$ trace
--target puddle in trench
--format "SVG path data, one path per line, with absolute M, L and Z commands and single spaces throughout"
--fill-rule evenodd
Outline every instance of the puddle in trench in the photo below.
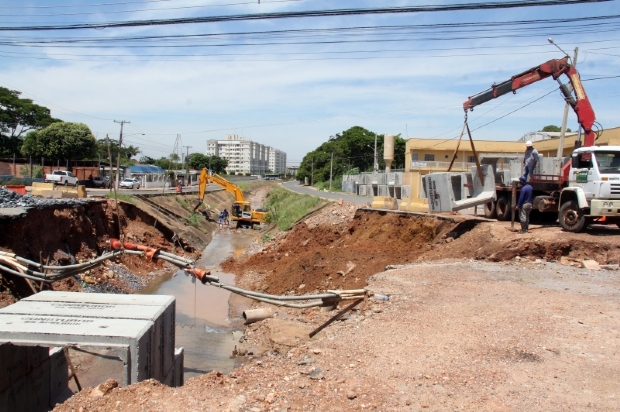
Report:
M 184 376 L 185 380 L 216 370 L 229 374 L 235 366 L 235 359 L 231 358 L 231 354 L 243 331 L 232 327 L 228 317 L 230 292 L 215 287 L 193 282 L 182 270 L 158 278 L 142 290 L 141 294 L 162 294 L 176 296 L 176 337 L 175 347 L 185 347 Z M 123 374 L 122 362 L 113 351 L 69 350 L 73 365 L 79 365 L 77 374 L 83 387 L 94 387 L 107 379 L 112 378 L 122 384 Z M 234 284 L 234 275 L 217 271 L 219 263 L 233 254 L 239 257 L 258 236 L 251 231 L 234 232 L 226 230 L 215 234 L 211 242 L 206 248 L 197 264 L 210 270 L 212 274 L 219 277 L 222 283 Z M 235 299 L 234 308 L 236 313 L 240 313 L 251 301 L 245 298 Z M 69 386 L 72 392 L 78 391 L 72 380 Z M 62 402 L 71 394 L 67 394 L 57 401 Z
M 235 359 L 231 358 L 231 354 L 241 335 L 241 330 L 235 332 L 228 317 L 229 313 L 229 300 L 231 293 L 222 289 L 196 282 L 181 270 L 161 278 L 146 288 L 141 293 L 149 294 L 173 295 L 176 299 L 176 347 L 184 347 L 185 351 L 184 367 L 185 380 L 216 370 L 226 373 L 231 372 L 235 366 Z M 257 236 L 250 231 L 232 232 L 227 230 L 216 234 L 204 251 L 197 265 L 211 270 L 211 274 L 219 277 L 221 283 L 234 284 L 234 275 L 218 271 L 218 264 L 232 254 L 240 255 Z

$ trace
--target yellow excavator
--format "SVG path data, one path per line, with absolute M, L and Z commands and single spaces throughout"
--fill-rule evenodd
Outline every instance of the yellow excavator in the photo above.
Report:
M 231 220 L 238 222 L 236 227 L 245 226 L 250 226 L 252 229 L 255 224 L 263 224 L 266 218 L 268 212 L 257 210 L 253 210 L 249 201 L 245 201 L 242 191 L 238 186 L 216 174 L 210 175 L 206 168 L 203 168 L 199 177 L 199 189 L 198 198 L 199 202 L 194 209 L 195 212 L 203 202 L 208 182 L 217 184 L 235 196 L 235 200 L 231 208 Z

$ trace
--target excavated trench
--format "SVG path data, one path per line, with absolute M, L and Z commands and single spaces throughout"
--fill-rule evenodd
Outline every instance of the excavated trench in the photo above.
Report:
M 241 285 L 275 294 L 294 293 L 307 293 L 332 289 L 354 289 L 366 286 L 368 278 L 392 265 L 402 265 L 426 261 L 471 259 L 498 262 L 521 258 L 550 260 L 576 266 L 586 259 L 592 259 L 601 264 L 618 264 L 620 260 L 620 230 L 614 226 L 593 226 L 584 233 L 574 234 L 561 231 L 557 225 L 533 225 L 529 234 L 519 235 L 510 229 L 510 223 L 457 215 L 439 216 L 358 209 L 351 220 L 338 223 L 326 221 L 322 224 L 300 222 L 284 236 L 251 255 L 229 259 L 222 264 L 223 270 L 243 276 L 237 280 Z M 326 216 L 337 214 L 340 206 L 336 205 L 325 211 Z

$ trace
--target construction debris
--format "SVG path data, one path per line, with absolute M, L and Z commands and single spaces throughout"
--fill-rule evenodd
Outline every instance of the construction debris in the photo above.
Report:
M 59 205 L 80 205 L 93 200 L 91 200 L 85 198 L 47 199 L 29 195 L 21 195 L 2 186 L 0 186 L 0 208 L 17 208 L 21 207 L 34 208 L 42 208 L 51 207 Z

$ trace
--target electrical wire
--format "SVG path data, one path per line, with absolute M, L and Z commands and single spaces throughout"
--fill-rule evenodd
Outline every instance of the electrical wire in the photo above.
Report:
M 286 38 L 292 38 L 296 36 L 312 36 L 332 34 L 336 34 L 340 37 L 349 33 L 358 36 L 362 34 L 381 32 L 391 30 L 400 32 L 414 30 L 414 31 L 439 30 L 441 34 L 449 33 L 487 30 L 494 27 L 502 28 L 506 26 L 526 26 L 544 24 L 548 25 L 540 28 L 555 28 L 560 24 L 569 24 L 568 29 L 574 30 L 577 22 L 584 28 L 584 23 L 590 21 L 595 22 L 586 26 L 600 27 L 606 25 L 613 24 L 613 22 L 600 22 L 604 20 L 617 20 L 620 15 L 597 16 L 563 19 L 546 19 L 485 22 L 471 22 L 411 25 L 391 25 L 361 26 L 312 29 L 295 29 L 237 32 L 167 35 L 132 36 L 124 37 L 107 37 L 53 38 L 47 37 L 43 40 L 31 42 L 37 44 L 47 44 L 54 43 L 59 44 L 85 42 L 114 42 L 164 40 L 188 40 L 188 39 L 245 36 L 253 37 L 258 36 L 282 36 Z M 25 40 L 16 40 L 11 37 L 6 39 L 0 39 L 7 42 L 18 41 L 24 44 L 31 43 Z M 440 30 L 449 30 L 444 32 Z M 528 31 L 533 29 L 527 28 Z
M 518 0 L 514 1 L 471 3 L 419 6 L 391 7 L 381 8 L 316 10 L 281 12 L 195 17 L 123 21 L 115 21 L 99 23 L 80 23 L 57 25 L 5 26 L 0 26 L 0 31 L 39 31 L 62 30 L 97 29 L 189 24 L 204 23 L 217 23 L 239 21 L 273 20 L 297 18 L 330 17 L 410 13 L 433 12 L 444 12 L 482 10 L 508 9 L 528 7 L 551 6 L 562 6 L 578 4 L 608 2 L 612 0 Z
M 224 4 L 212 4 L 189 6 L 168 7 L 124 10 L 107 11 L 103 12 L 100 11 L 88 12 L 58 13 L 50 14 L 29 14 L 28 17 L 62 17 L 67 16 L 90 15 L 113 14 L 117 14 L 132 13 L 150 11 L 165 11 L 178 10 L 203 8 L 222 7 L 245 5 L 251 4 L 255 5 L 258 4 L 255 1 L 251 2 L 232 3 Z M 297 2 L 303 1 L 305 0 L 271 0 L 273 1 L 264 2 L 265 4 L 272 3 Z M 0 17 L 24 17 L 23 13 L 19 14 L 0 14 Z

